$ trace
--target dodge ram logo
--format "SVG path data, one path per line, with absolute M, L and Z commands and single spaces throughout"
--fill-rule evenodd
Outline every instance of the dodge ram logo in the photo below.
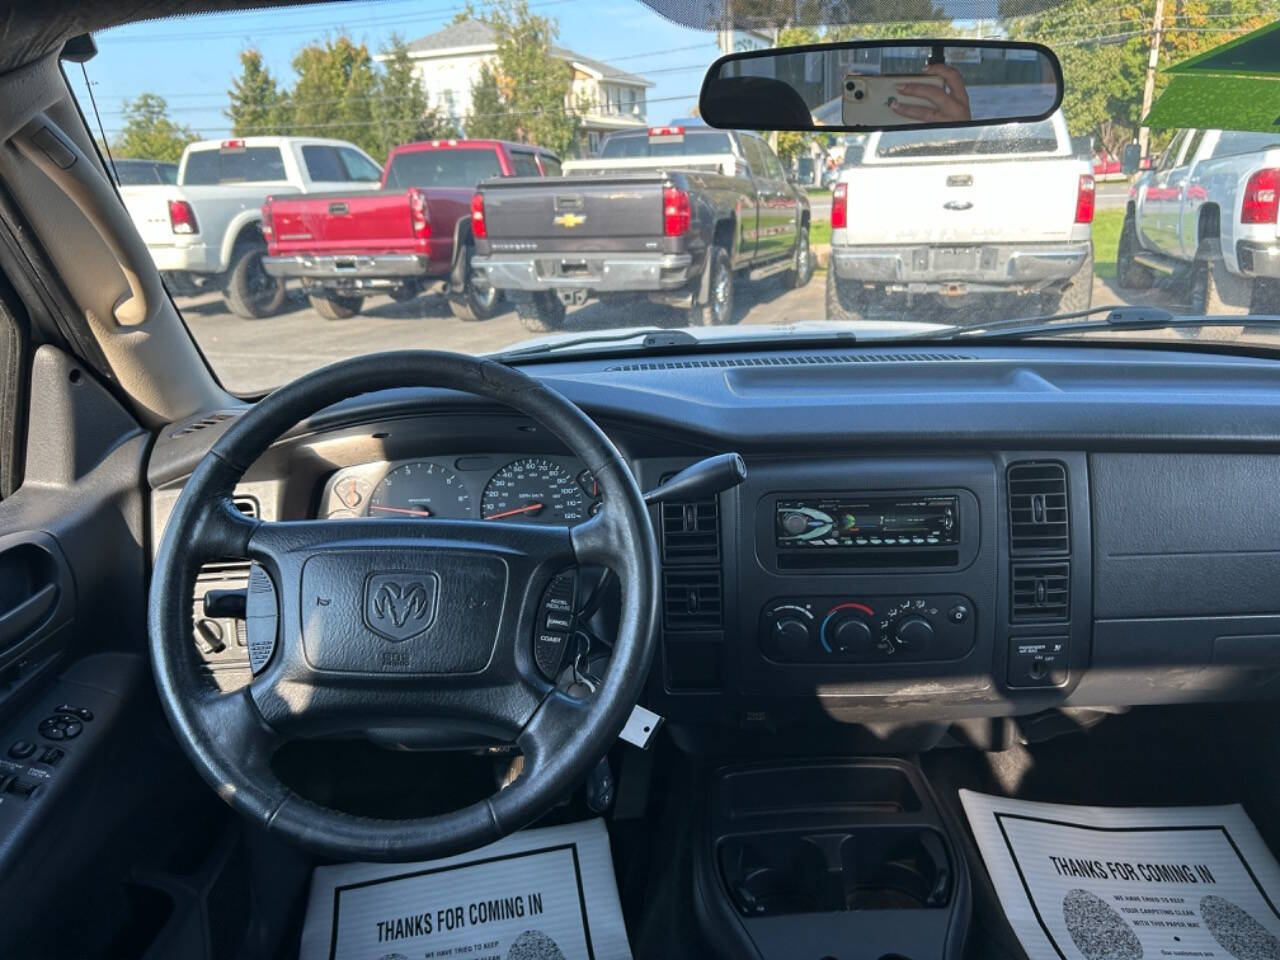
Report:
M 369 629 L 390 641 L 399 642 L 426 631 L 434 620 L 437 603 L 438 579 L 434 573 L 415 578 L 411 575 L 375 574 L 368 578 L 365 589 L 364 618 Z

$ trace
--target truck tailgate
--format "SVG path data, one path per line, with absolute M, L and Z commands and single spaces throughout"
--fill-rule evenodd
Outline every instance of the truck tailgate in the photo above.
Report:
M 172 229 L 169 211 L 169 199 L 179 199 L 181 195 L 177 187 L 169 185 L 141 185 L 120 187 L 119 192 L 134 225 L 145 244 L 149 246 L 173 244 L 175 236 Z
M 1072 157 L 1018 158 L 1007 161 L 954 158 L 917 162 L 863 163 L 848 175 L 847 243 L 873 245 L 1068 241 L 1074 224 L 1079 176 L 1089 172 L 1088 164 Z
M 379 252 L 410 247 L 412 240 L 408 191 L 400 189 L 380 192 L 315 194 L 290 197 L 273 197 L 270 210 L 272 233 L 272 254 L 277 255 L 304 253 L 321 254 L 331 252 Z
M 540 243 L 525 249 L 596 250 L 646 249 L 663 234 L 662 200 L 665 174 L 656 172 L 636 174 L 603 174 L 543 179 L 525 178 L 486 181 L 481 184 L 489 238 L 495 250 L 504 250 L 504 243 Z

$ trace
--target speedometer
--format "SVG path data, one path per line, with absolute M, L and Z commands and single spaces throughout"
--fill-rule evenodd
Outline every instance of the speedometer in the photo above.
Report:
M 481 513 L 484 520 L 505 520 L 554 524 L 572 525 L 587 519 L 590 502 L 572 474 L 558 463 L 546 458 L 527 458 L 509 463 L 491 478 L 483 493 Z
M 474 516 L 470 494 L 458 476 L 452 470 L 432 461 L 416 461 L 402 464 L 389 472 L 373 491 L 368 500 L 368 515 L 372 517 L 469 518 Z

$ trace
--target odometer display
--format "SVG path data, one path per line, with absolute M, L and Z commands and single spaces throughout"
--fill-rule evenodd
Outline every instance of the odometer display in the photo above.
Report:
M 482 494 L 481 515 L 486 520 L 573 525 L 587 519 L 591 502 L 570 472 L 558 464 L 546 458 L 526 458 L 508 464 L 492 477 Z
M 474 517 L 470 493 L 457 475 L 446 467 L 430 461 L 418 461 L 401 464 L 389 472 L 373 491 L 368 501 L 368 517 L 380 518 L 431 517 L 461 519 Z

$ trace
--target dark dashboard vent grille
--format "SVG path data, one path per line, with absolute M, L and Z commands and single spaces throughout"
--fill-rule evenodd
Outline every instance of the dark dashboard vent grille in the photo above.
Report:
M 723 623 L 723 601 L 720 570 L 716 569 L 669 570 L 663 572 L 664 624 L 666 630 L 674 632 L 719 630 Z
M 718 499 L 711 499 L 685 503 L 663 503 L 661 508 L 662 546 L 664 563 L 673 564 L 718 563 L 720 558 Z
M 976 356 L 952 353 L 888 353 L 884 354 L 790 355 L 775 355 L 694 360 L 650 361 L 615 365 L 607 368 L 607 372 L 630 372 L 687 369 L 705 369 L 854 364 L 877 363 L 914 363 L 972 361 Z
M 1013 555 L 1044 554 L 1065 554 L 1069 552 L 1069 525 L 1066 469 L 1060 462 L 1018 462 L 1010 466 L 1007 473 L 1010 527 L 1010 547 Z
M 1029 622 L 1064 621 L 1069 618 L 1070 594 L 1070 568 L 1067 562 L 1053 563 L 1018 562 L 1012 565 L 1012 621 L 1016 623 Z
M 174 438 L 189 435 L 232 418 L 235 414 L 228 412 L 217 412 L 187 424 L 170 433 L 170 438 Z

